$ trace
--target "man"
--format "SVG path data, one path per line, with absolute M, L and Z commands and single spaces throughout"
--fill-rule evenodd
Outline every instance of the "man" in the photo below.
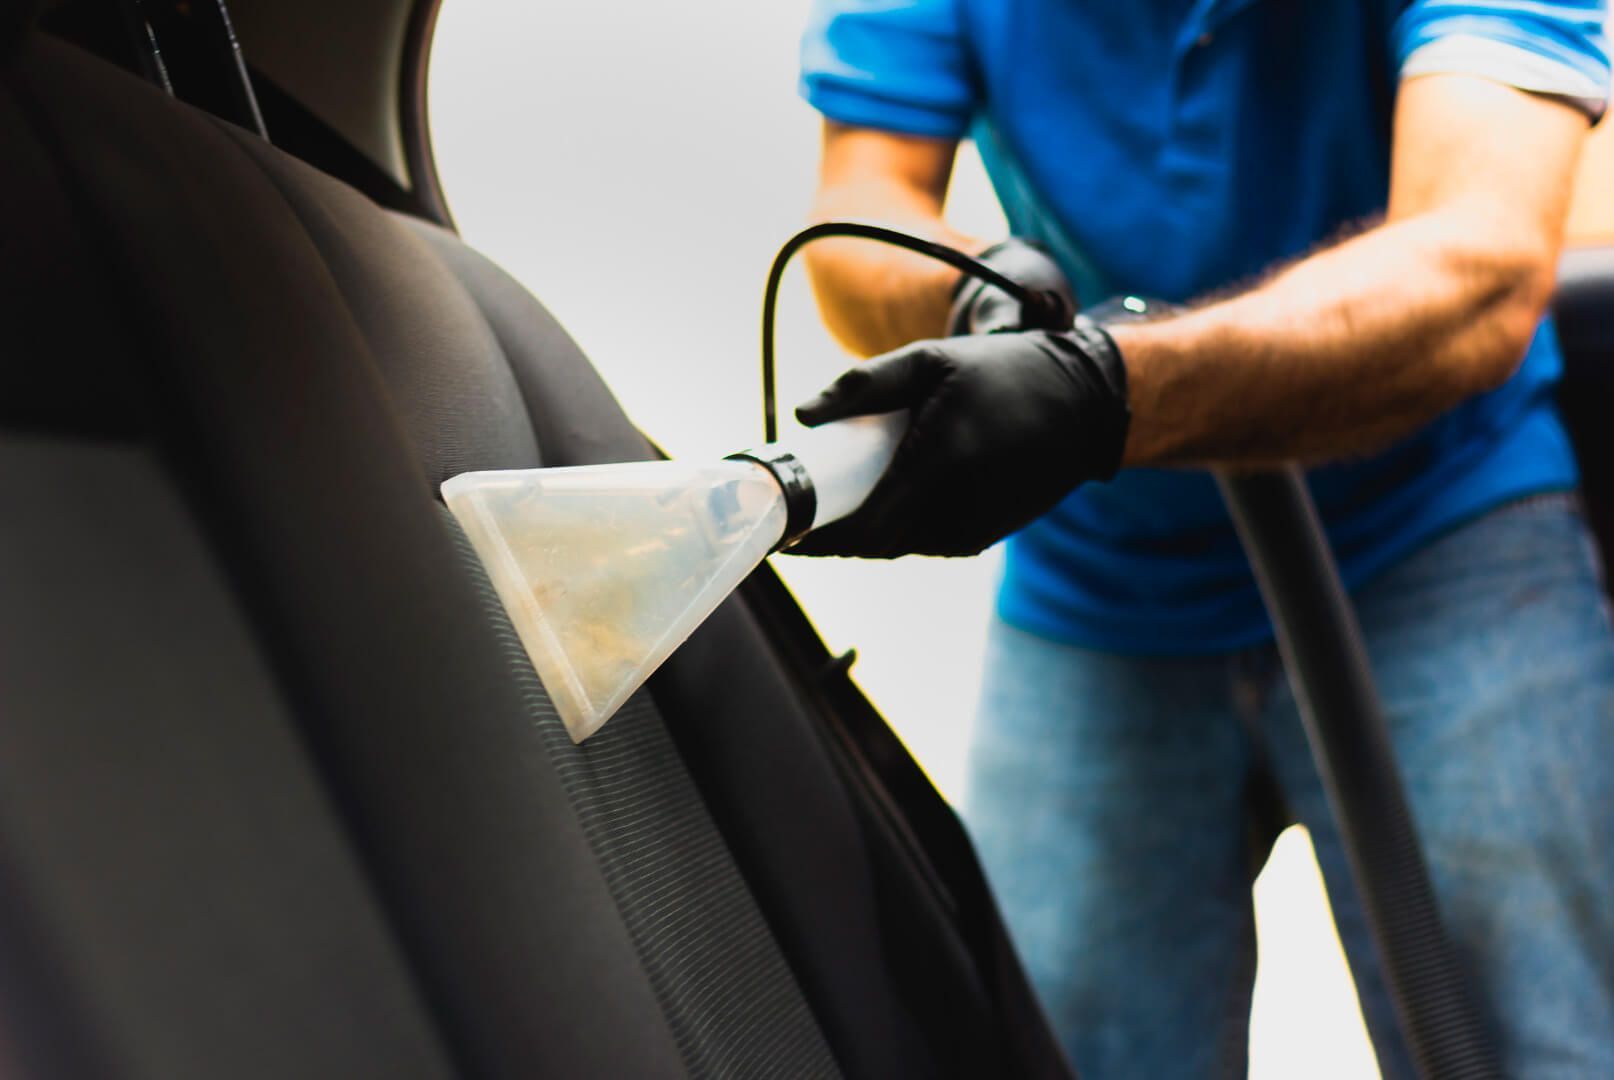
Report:
M 1245 831 L 1250 794 L 1270 776 L 1290 811 L 1311 830 L 1385 1075 L 1410 1071 L 1254 585 L 1210 476 L 1193 468 L 1302 460 L 1360 614 L 1443 911 L 1513 1076 L 1614 1076 L 1614 637 L 1574 495 L 1576 466 L 1550 397 L 1560 361 L 1546 311 L 1577 154 L 1610 84 L 1600 2 L 1408 0 L 819 0 L 804 46 L 804 96 L 827 117 L 817 215 L 879 219 L 967 248 L 1046 293 L 1071 287 L 1082 304 L 1133 294 L 1190 306 L 1184 313 L 1036 331 L 1006 295 L 960 283 L 950 268 L 858 241 L 826 242 L 809 255 L 815 289 L 831 330 L 862 355 L 898 350 L 854 368 L 798 413 L 808 422 L 908 407 L 913 423 L 890 471 L 858 514 L 807 539 L 806 554 L 971 554 L 1012 532 L 974 751 L 967 815 L 1033 978 L 1077 1068 L 1090 1078 L 1241 1074 L 1254 955 L 1248 874 L 1270 843 Z M 971 133 L 1019 241 L 995 246 L 950 232 L 940 214 L 956 144 Z

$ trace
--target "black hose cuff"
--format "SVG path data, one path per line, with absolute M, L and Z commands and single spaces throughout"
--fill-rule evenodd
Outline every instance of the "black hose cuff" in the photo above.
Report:
M 787 518 L 782 537 L 772 550 L 777 551 L 790 547 L 813 528 L 817 512 L 816 492 L 812 479 L 800 461 L 790 452 L 781 452 L 766 456 L 749 451 L 728 455 L 727 460 L 747 461 L 762 466 L 772 474 L 784 495 Z

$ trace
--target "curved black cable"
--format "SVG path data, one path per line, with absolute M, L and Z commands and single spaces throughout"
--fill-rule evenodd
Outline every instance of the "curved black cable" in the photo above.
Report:
M 931 257 L 994 285 L 1025 305 L 1036 301 L 1033 292 L 977 259 L 946 245 L 918 237 L 884 226 L 852 221 L 830 221 L 809 226 L 788 239 L 775 256 L 765 286 L 762 315 L 762 390 L 764 410 L 764 442 L 775 442 L 777 437 L 777 413 L 775 371 L 775 323 L 778 289 L 784 272 L 795 253 L 809 243 L 827 237 L 846 237 L 876 240 Z

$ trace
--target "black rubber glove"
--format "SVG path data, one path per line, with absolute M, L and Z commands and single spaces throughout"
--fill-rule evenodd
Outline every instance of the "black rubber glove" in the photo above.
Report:
M 1030 305 L 1023 305 L 1004 291 L 977 278 L 963 276 L 954 291 L 947 332 L 951 336 L 1039 329 L 1061 331 L 1069 329 L 1079 308 L 1076 297 L 1056 262 L 1042 249 L 1024 241 L 1010 238 L 987 249 L 976 258 L 1013 281 L 1034 291 L 1037 297 Z
M 813 426 L 856 415 L 911 409 L 910 425 L 888 468 L 862 506 L 848 517 L 811 532 L 789 551 L 798 554 L 891 558 L 908 554 L 973 555 L 1038 518 L 1084 481 L 1111 478 L 1120 466 L 1129 422 L 1124 365 L 1109 333 L 1086 318 L 1077 318 L 1071 331 L 1004 333 L 920 342 L 855 366 L 795 413 L 804 424 Z

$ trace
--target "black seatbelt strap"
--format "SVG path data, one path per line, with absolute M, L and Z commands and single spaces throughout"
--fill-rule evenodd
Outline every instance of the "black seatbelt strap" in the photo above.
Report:
M 161 54 L 154 31 L 146 17 L 139 0 L 120 0 L 119 6 L 128 40 L 140 75 L 172 96 L 174 89 Z
M 121 0 L 125 20 L 145 77 L 180 99 L 267 139 L 266 126 L 224 0 Z

